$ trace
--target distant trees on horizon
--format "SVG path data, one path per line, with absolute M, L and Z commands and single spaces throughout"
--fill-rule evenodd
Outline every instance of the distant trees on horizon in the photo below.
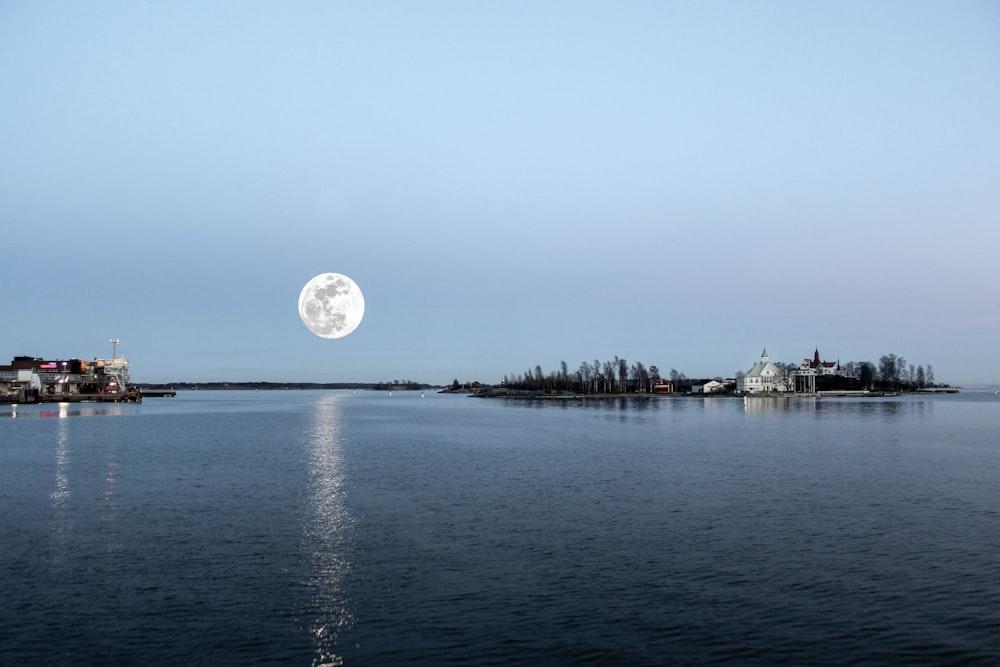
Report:
M 675 391 L 690 391 L 692 385 L 703 380 L 692 380 L 672 367 L 666 378 L 662 378 L 657 365 L 647 366 L 641 361 L 630 363 L 616 355 L 611 361 L 582 362 L 572 371 L 566 361 L 560 362 L 558 369 L 545 373 L 539 364 L 523 372 L 504 376 L 502 385 L 510 389 L 549 392 L 570 392 L 578 394 L 618 394 L 651 392 L 654 384 L 660 379 L 670 379 Z M 936 386 L 932 365 L 912 365 L 902 356 L 888 354 L 880 357 L 877 364 L 869 361 L 849 362 L 841 365 L 841 375 L 817 376 L 818 389 L 864 389 L 878 391 L 909 391 Z M 799 364 L 773 362 L 786 377 L 799 368 Z M 735 377 L 743 376 L 746 371 L 738 370 Z M 720 376 L 705 379 L 721 380 Z
M 646 393 L 652 391 L 653 384 L 662 379 L 657 365 L 646 366 L 641 360 L 630 363 L 625 359 L 615 356 L 613 360 L 603 362 L 596 358 L 593 362 L 582 361 L 576 369 L 571 371 L 566 361 L 560 362 L 559 369 L 545 373 L 539 365 L 520 374 L 504 375 L 503 386 L 512 389 L 551 392 L 570 392 L 583 395 L 602 394 Z M 684 375 L 672 368 L 668 377 L 675 383 L 686 379 Z

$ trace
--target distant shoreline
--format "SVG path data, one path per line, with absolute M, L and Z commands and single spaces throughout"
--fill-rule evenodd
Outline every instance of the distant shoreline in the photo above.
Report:
M 703 394 L 694 394 L 682 392 L 598 393 L 549 392 L 540 390 L 525 390 L 501 388 L 468 389 L 464 388 L 456 390 L 447 385 L 367 383 L 340 383 L 262 382 L 190 382 L 168 383 L 135 383 L 136 387 L 147 390 L 204 391 L 237 390 L 293 391 L 300 390 L 358 390 L 381 391 L 435 391 L 441 394 L 465 395 L 469 397 L 544 400 L 597 400 L 620 399 L 683 398 L 739 398 L 758 399 L 827 398 L 847 397 L 872 398 L 912 395 L 957 394 L 960 388 L 946 387 L 906 392 L 879 391 L 861 392 L 831 390 L 813 393 L 775 392 L 768 393 L 736 394 L 731 392 Z
M 165 383 L 134 383 L 138 388 L 145 389 L 164 390 L 168 389 L 179 390 L 204 390 L 208 391 L 225 390 L 313 390 L 319 389 L 330 390 L 370 390 L 383 391 L 426 390 L 441 389 L 440 385 L 436 386 L 428 384 L 414 383 L 399 384 L 385 383 L 348 383 L 267 382 L 187 382 Z
M 776 392 L 766 393 L 736 394 L 731 392 L 702 394 L 682 393 L 659 393 L 655 392 L 616 394 L 605 393 L 589 394 L 563 393 L 548 393 L 543 391 L 525 390 L 489 390 L 478 392 L 467 392 L 471 397 L 488 398 L 500 398 L 542 400 L 576 400 L 602 399 L 699 398 L 705 399 L 746 398 L 751 400 L 768 399 L 824 398 L 876 398 L 913 395 L 959 394 L 959 388 L 946 388 L 908 392 L 873 391 L 867 392 L 827 391 L 812 393 Z

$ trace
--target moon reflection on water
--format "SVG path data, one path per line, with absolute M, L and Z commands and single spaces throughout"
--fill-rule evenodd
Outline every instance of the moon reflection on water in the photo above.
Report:
M 342 659 L 333 650 L 341 631 L 349 627 L 352 621 L 352 613 L 343 585 L 351 564 L 348 553 L 350 545 L 352 521 L 345 503 L 343 450 L 339 435 L 341 422 L 338 396 L 326 396 L 316 404 L 309 453 L 310 475 L 308 504 L 309 514 L 303 533 L 303 551 L 311 567 L 307 585 L 312 591 L 308 616 L 316 654 L 313 660 L 313 667 L 328 667 L 342 664 Z

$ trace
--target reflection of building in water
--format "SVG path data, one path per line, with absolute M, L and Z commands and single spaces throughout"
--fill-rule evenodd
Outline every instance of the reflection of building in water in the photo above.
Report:
M 779 412 L 802 409 L 805 404 L 808 410 L 809 406 L 804 402 L 815 400 L 808 398 L 796 397 L 789 393 L 781 395 L 774 395 L 770 396 L 756 395 L 748 399 L 744 396 L 743 403 L 744 411 L 750 413 L 757 413 L 761 414 L 775 412 Z
M 309 515 L 303 530 L 302 550 L 310 565 L 309 579 L 306 583 L 311 592 L 309 611 L 311 617 L 310 626 L 316 651 L 313 667 L 343 664 L 334 651 L 340 631 L 350 626 L 352 618 L 349 602 L 344 587 L 346 576 L 351 567 L 349 556 L 352 524 L 345 501 L 343 450 L 339 433 L 341 422 L 337 396 L 327 396 L 315 405 L 310 453 Z
M 120 495 L 118 488 L 118 451 L 119 441 L 110 437 L 106 442 L 106 463 L 104 479 L 105 486 L 100 505 L 100 512 L 101 532 L 104 543 L 105 553 L 120 552 L 125 546 L 123 540 Z
M 725 412 L 731 409 L 732 404 L 729 400 L 715 398 L 717 399 L 706 399 L 699 402 L 702 408 L 705 413 L 720 413 Z
M 58 425 L 55 453 L 55 483 L 53 491 L 49 495 L 51 510 L 51 516 L 49 526 L 49 534 L 54 542 L 52 546 L 52 557 L 54 561 L 62 561 L 68 557 L 66 545 L 68 536 L 72 529 L 72 508 L 71 503 L 72 497 L 69 474 L 70 466 L 70 450 L 69 425 L 68 420 L 60 420 Z M 65 405 L 60 408 L 65 409 Z

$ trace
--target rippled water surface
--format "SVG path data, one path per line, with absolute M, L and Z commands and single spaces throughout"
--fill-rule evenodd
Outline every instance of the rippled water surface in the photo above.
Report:
M 759 400 L 666 398 L 597 402 L 511 402 L 403 392 L 189 392 L 136 405 L 0 406 L 0 664 L 550 665 L 765 664 L 1000 664 L 1000 401 L 991 390 L 957 395 L 877 399 Z

